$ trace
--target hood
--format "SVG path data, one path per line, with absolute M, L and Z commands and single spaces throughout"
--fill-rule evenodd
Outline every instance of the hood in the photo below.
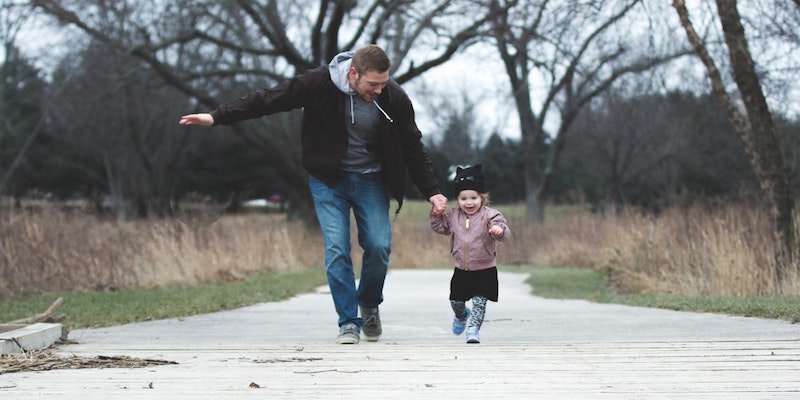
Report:
M 329 65 L 329 73 L 333 82 L 339 90 L 346 94 L 350 95 L 357 94 L 351 87 L 348 80 L 348 73 L 351 65 L 351 61 L 354 53 L 350 51 L 348 52 L 343 52 L 336 55 L 331 61 Z
M 330 76 L 332 81 L 339 90 L 345 94 L 349 95 L 351 111 L 351 124 L 355 124 L 355 119 L 353 105 L 353 96 L 358 94 L 349 84 L 348 74 L 351 66 L 351 62 L 354 52 L 349 51 L 337 54 L 331 61 L 328 67 Z M 374 100 L 372 102 L 384 116 L 388 121 L 393 122 L 393 120 L 385 110 Z

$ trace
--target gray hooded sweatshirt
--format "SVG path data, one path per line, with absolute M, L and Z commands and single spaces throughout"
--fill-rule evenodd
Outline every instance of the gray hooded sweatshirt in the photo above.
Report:
M 362 99 L 350 85 L 348 77 L 352 59 L 353 52 L 342 52 L 333 58 L 329 66 L 329 72 L 332 80 L 338 89 L 349 96 L 349 107 L 345 107 L 345 119 L 347 123 L 346 127 L 349 137 L 347 151 L 341 163 L 341 169 L 348 172 L 363 173 L 377 172 L 381 170 L 381 161 L 377 153 L 380 118 L 391 119 L 380 107 L 376 101 L 368 102 Z

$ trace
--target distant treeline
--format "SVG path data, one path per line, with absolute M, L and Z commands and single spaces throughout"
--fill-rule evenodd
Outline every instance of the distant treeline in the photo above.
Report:
M 239 134 L 232 134 L 230 128 L 189 128 L 177 126 L 179 116 L 193 108 L 189 101 L 126 55 L 113 56 L 92 46 L 77 60 L 56 70 L 52 82 L 41 79 L 39 70 L 13 49 L 1 67 L 3 132 L 0 136 L 0 193 L 20 198 L 46 196 L 53 199 L 92 198 L 98 205 L 112 203 L 124 206 L 123 216 L 167 215 L 180 202 L 202 200 L 220 203 L 267 197 L 278 193 L 288 200 L 301 196 L 277 174 L 260 138 L 263 134 L 285 154 L 299 153 L 299 111 L 242 123 Z M 737 196 L 756 186 L 752 172 L 731 127 L 712 97 L 681 92 L 627 97 L 612 90 L 597 98 L 573 123 L 543 198 L 548 201 L 577 203 L 606 208 L 629 204 L 657 208 L 671 199 L 688 195 Z M 448 117 L 440 132 L 423 132 L 437 175 L 449 195 L 448 177 L 453 165 L 483 163 L 487 176 L 487 185 L 494 203 L 522 202 L 526 195 L 522 173 L 524 156 L 519 140 L 476 131 L 468 125 L 476 117 L 469 108 L 442 110 Z M 778 118 L 787 160 L 794 166 L 800 137 L 800 123 Z M 545 146 L 542 161 L 555 149 Z M 110 69 L 127 72 L 123 75 L 104 73 Z M 231 93 L 240 93 L 246 88 L 231 88 Z M 798 185 L 797 174 L 792 171 L 794 187 Z M 410 189 L 410 199 L 418 195 Z

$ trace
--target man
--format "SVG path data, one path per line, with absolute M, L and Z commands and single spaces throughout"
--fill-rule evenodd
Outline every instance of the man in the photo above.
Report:
M 340 328 L 336 341 L 340 344 L 357 344 L 362 330 L 367 341 L 377 341 L 382 332 L 379 310 L 391 251 L 391 229 L 389 215 L 389 196 L 397 199 L 399 212 L 403 202 L 406 170 L 414 183 L 438 211 L 444 212 L 447 202 L 434 175 L 430 159 L 421 140 L 421 134 L 415 123 L 413 105 L 404 90 L 389 76 L 390 60 L 383 50 L 375 45 L 367 45 L 355 51 L 340 53 L 327 65 L 310 70 L 272 88 L 263 89 L 222 105 L 210 113 L 184 115 L 179 123 L 183 125 L 223 125 L 299 108 L 304 109 L 301 135 L 303 164 L 309 175 L 309 184 L 317 216 L 324 237 L 326 273 Z M 359 244 L 363 250 L 361 277 L 357 286 L 351 257 L 350 232 L 350 212 L 351 208 L 356 220 Z

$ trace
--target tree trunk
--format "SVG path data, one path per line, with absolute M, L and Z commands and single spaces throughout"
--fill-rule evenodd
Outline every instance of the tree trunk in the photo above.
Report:
M 784 279 L 787 271 L 792 265 L 795 249 L 794 214 L 794 203 L 789 182 L 788 170 L 781 151 L 777 131 L 761 87 L 758 75 L 755 69 L 735 0 L 717 0 L 718 12 L 729 51 L 734 78 L 742 97 L 750 127 L 755 152 L 755 156 L 751 158 L 772 219 L 777 253 L 777 275 L 780 282 Z
M 781 152 L 777 132 L 764 96 L 749 49 L 735 0 L 717 0 L 718 12 L 728 48 L 734 78 L 740 93 L 746 112 L 744 116 L 725 90 L 720 73 L 704 45 L 694 30 L 683 0 L 675 0 L 673 5 L 676 9 L 687 34 L 690 43 L 707 68 L 713 93 L 726 113 L 742 144 L 757 178 L 760 188 L 763 193 L 764 203 L 770 213 L 775 245 L 776 275 L 780 287 L 793 265 L 796 258 L 796 235 L 794 225 L 794 202 L 789 183 L 789 173 Z
M 516 90 L 515 93 L 522 93 L 517 101 L 517 105 L 521 126 L 521 143 L 525 156 L 523 160 L 524 172 L 526 215 L 526 221 L 533 223 L 542 223 L 544 218 L 542 200 L 544 185 L 544 174 L 541 157 L 542 151 L 542 129 L 537 123 L 536 118 L 530 106 L 529 92 L 526 85 L 524 90 Z

